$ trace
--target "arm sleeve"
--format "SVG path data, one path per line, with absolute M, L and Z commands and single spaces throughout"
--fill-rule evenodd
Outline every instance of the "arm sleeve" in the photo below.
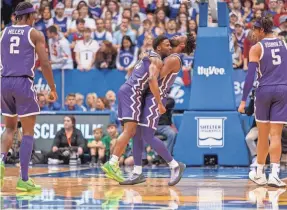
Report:
M 248 66 L 248 70 L 247 75 L 245 79 L 245 83 L 244 85 L 243 92 L 242 101 L 246 101 L 247 98 L 253 86 L 254 79 L 256 70 L 258 66 L 258 63 L 256 62 L 249 62 Z

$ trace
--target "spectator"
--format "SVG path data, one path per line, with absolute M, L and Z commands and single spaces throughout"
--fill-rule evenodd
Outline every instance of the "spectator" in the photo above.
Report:
M 189 55 L 188 56 L 185 52 L 183 55 L 182 61 L 183 59 L 182 68 L 183 73 L 183 77 L 182 79 L 185 86 L 186 86 L 190 85 L 191 81 L 191 72 L 193 64 L 194 59 L 194 55 L 193 54 Z
M 157 10 L 155 9 L 163 9 L 163 12 L 164 10 L 166 16 L 169 16 L 170 12 L 170 9 L 168 5 L 165 0 L 152 0 L 147 6 L 147 12 L 152 13 L 153 13 Z
M 65 4 L 64 17 L 67 17 L 71 20 L 73 12 L 75 9 L 72 4 L 72 1 L 74 0 L 65 0 L 64 3 Z
M 280 17 L 279 21 L 280 25 L 279 26 L 280 32 L 278 33 L 285 31 L 287 31 L 287 15 L 284 15 Z
M 70 25 L 70 21 L 72 20 L 68 19 L 68 17 L 64 17 L 65 5 L 62 3 L 60 2 L 56 5 L 55 10 L 56 15 L 53 19 L 53 24 L 55 24 L 59 26 L 61 32 L 65 34 L 64 35 L 66 38 L 68 35 L 68 26 Z
M 229 14 L 230 20 L 230 31 L 233 32 L 234 32 L 235 27 L 235 23 L 238 22 L 238 18 L 239 19 L 236 13 L 232 12 Z
M 132 67 L 134 66 L 138 59 L 137 54 L 138 56 L 138 49 L 132 42 L 130 37 L 128 36 L 124 36 L 122 40 L 122 44 L 120 49 L 119 49 L 116 61 L 116 66 L 118 70 L 123 71 L 123 70 L 126 71 Z
M 68 40 L 63 36 L 60 36 L 56 27 L 53 25 L 48 28 L 47 33 L 47 37 L 50 39 L 48 40 L 49 46 L 50 58 L 52 66 L 52 69 L 73 69 L 73 63 L 71 53 L 71 51 Z
M 283 31 L 279 33 L 278 36 L 281 40 L 285 41 L 286 44 L 287 40 L 287 31 Z
M 241 4 L 240 0 L 232 0 L 232 7 L 231 12 L 235 14 L 238 18 L 238 21 L 242 21 L 242 13 Z
M 38 93 L 37 96 L 38 102 L 40 109 L 40 111 L 49 111 L 49 108 L 46 103 L 46 99 L 44 94 L 40 93 Z
M 98 165 L 103 164 L 104 164 L 105 160 L 105 146 L 103 142 L 102 143 L 103 132 L 102 128 L 97 128 L 93 130 L 94 135 L 94 139 L 89 140 L 88 143 L 88 148 L 90 148 L 91 159 L 90 166 L 93 167 L 95 166 L 96 160 L 96 156 L 98 156 L 98 162 L 97 160 Z
M 110 154 L 114 153 L 113 152 L 114 147 L 117 139 L 119 135 L 117 128 L 118 127 L 114 124 L 109 124 L 107 127 L 107 135 L 103 137 L 102 141 L 105 145 L 106 149 L 106 154 L 108 159 L 110 155 Z
M 96 54 L 99 48 L 97 41 L 93 40 L 91 37 L 91 30 L 90 28 L 86 28 L 84 31 L 83 36 L 84 36 L 84 40 L 80 40 L 76 43 L 74 51 L 76 55 L 77 69 L 79 69 L 81 71 L 90 71 L 94 66 L 95 62 Z
M 51 18 L 51 13 L 49 7 L 45 7 L 42 12 L 41 14 L 42 18 L 37 21 L 34 26 L 35 28 L 43 33 L 46 39 L 47 39 L 47 28 L 51 26 L 52 24 L 53 26 L 53 20 Z
M 140 28 L 141 24 L 140 18 L 138 14 L 135 14 L 133 17 L 131 25 L 132 30 L 133 30 L 137 35 Z
M 68 27 L 68 31 L 69 35 L 71 33 L 77 32 L 77 20 L 80 19 L 79 16 L 79 12 L 78 10 L 74 10 L 72 13 L 71 21 L 69 26 Z
M 168 16 L 172 19 L 175 19 L 178 14 L 179 9 L 180 5 L 180 1 L 168 0 L 167 1 L 169 5 L 170 11 L 170 15 Z
M 95 32 L 94 34 L 94 38 L 98 43 L 100 46 L 104 40 L 106 40 L 110 42 L 114 41 L 113 40 L 112 36 L 110 32 L 105 30 L 104 20 L 100 18 L 96 20 L 96 27 L 97 27 Z
M 168 18 L 167 18 L 163 9 L 157 9 L 155 13 L 155 24 L 152 30 L 153 36 L 156 37 L 164 33 L 165 29 L 165 24 L 168 20 Z
M 50 163 L 58 163 L 62 160 L 66 165 L 69 161 L 71 156 L 73 155 L 73 153 L 74 149 L 78 157 L 83 156 L 83 152 L 86 146 L 86 143 L 81 131 L 75 127 L 76 123 L 76 119 L 72 116 L 65 116 L 64 119 L 64 128 L 57 132 L 54 140 L 52 148 L 52 152 L 48 154 L 48 157 L 57 161 L 53 161 L 49 160 Z
M 45 96 L 46 104 L 47 105 L 49 110 L 52 111 L 57 111 L 61 110 L 61 104 L 57 102 L 50 102 L 49 96 L 49 92 L 45 90 L 46 91 L 41 91 L 41 93 Z
M 243 58 L 244 56 L 243 64 L 243 68 L 244 70 L 248 70 L 249 54 L 249 52 L 251 48 L 256 42 L 256 41 L 253 35 L 252 31 L 251 29 L 248 33 L 248 34 L 245 40 L 244 41 L 244 45 L 243 50 L 244 48 Z
M 172 127 L 171 128 L 172 122 L 172 114 L 175 104 L 175 103 L 174 99 L 170 98 L 167 98 L 166 109 L 166 113 L 165 113 L 160 117 L 157 129 L 156 134 L 165 136 L 166 138 L 166 142 L 168 151 L 172 154 L 176 138 L 176 133 Z
M 282 16 L 286 16 L 287 14 L 287 5 L 285 6 L 284 0 L 279 0 L 278 3 L 278 8 L 276 16 L 275 14 L 273 18 L 274 25 L 278 27 L 280 23 L 280 19 Z
M 88 6 L 86 5 L 82 5 L 79 10 L 79 14 L 81 19 L 82 17 L 85 21 L 85 26 L 86 28 L 90 28 L 93 32 L 96 29 L 95 20 L 89 17 L 88 14 Z
M 63 110 L 64 111 L 83 111 L 83 109 L 76 104 L 76 95 L 72 93 L 70 93 L 66 98 L 66 104 Z
M 140 7 L 138 1 L 133 1 L 131 5 L 131 18 L 133 18 L 136 14 L 139 15 L 140 19 L 140 22 L 144 21 L 146 19 L 146 15 L 140 12 Z
M 110 12 L 112 17 L 112 24 L 114 29 L 118 24 L 118 20 L 120 16 L 120 8 L 117 1 L 115 0 L 109 0 L 111 1 L 107 1 L 107 5 L 104 9 L 104 11 L 102 17 L 105 17 L 105 13 L 108 12 Z
M 88 112 L 89 111 L 94 111 L 96 110 L 97 94 L 95 93 L 89 93 L 86 98 L 86 103 Z
M 89 11 L 93 18 L 96 19 L 100 18 L 102 13 L 101 4 L 100 6 L 100 1 L 98 0 L 88 0 L 88 5 Z
M 265 16 L 270 15 L 273 17 L 274 16 L 277 14 L 278 6 L 278 0 L 269 0 L 268 8 L 270 8 L 266 11 L 265 12 Z
M 178 23 L 179 23 L 178 25 L 177 32 L 181 34 L 187 34 L 185 33 L 189 31 L 188 27 L 189 27 L 188 19 L 188 15 L 185 13 L 180 13 L 178 16 Z
M 243 49 L 243 45 L 245 37 L 246 39 L 244 28 L 243 29 L 244 25 L 242 22 L 236 22 L 235 25 L 235 29 L 234 33 L 236 38 L 237 38 L 238 44 L 241 49 L 242 51 Z
M 142 30 L 143 30 L 142 34 L 138 36 L 137 40 L 137 44 L 138 48 L 141 48 L 144 42 L 145 38 L 148 35 L 146 34 L 151 34 L 152 32 L 152 22 L 149 20 L 147 19 L 143 21 L 143 25 Z
M 106 98 L 102 97 L 98 97 L 100 98 L 97 98 L 96 107 L 96 111 L 106 111 L 111 110 L 111 108 L 109 102 Z
M 111 90 L 109 90 L 106 94 L 106 98 L 108 101 L 110 105 L 111 109 L 112 110 L 117 112 L 116 96 L 115 92 Z
M 189 22 L 189 26 L 188 30 L 189 28 L 189 32 L 190 34 L 193 30 L 196 34 L 197 32 L 198 27 L 196 21 L 194 20 L 189 20 L 188 24 Z
M 110 42 L 105 40 L 102 44 L 96 55 L 96 68 L 101 69 L 112 69 L 116 67 L 116 62 L 117 51 L 112 45 Z
M 131 39 L 133 43 L 135 43 L 136 35 L 131 29 L 130 22 L 130 20 L 126 18 L 123 18 L 122 21 L 120 28 L 120 30 L 116 31 L 113 35 L 113 44 L 117 46 L 119 48 L 122 41 L 123 36 L 130 36 Z
M 170 19 L 167 24 L 167 32 L 166 30 L 165 36 L 170 39 L 171 38 L 174 36 L 180 35 L 180 33 L 177 33 L 176 29 L 177 29 L 176 21 L 174 19 Z
M 254 14 L 254 18 L 257 19 L 258 19 L 262 17 L 262 10 L 256 10 Z
M 232 55 L 233 63 L 233 68 L 241 68 L 243 62 L 242 59 L 242 51 L 239 45 L 238 46 L 238 42 L 236 37 L 233 33 L 232 35 L 234 50 L 234 51 Z
M 77 9 L 78 11 L 83 5 L 88 6 L 87 2 L 89 1 L 87 0 L 73 0 L 73 7 Z
M 140 53 L 146 52 L 150 50 L 153 50 L 153 46 L 152 45 L 153 41 L 153 37 L 152 34 L 147 34 L 145 37 L 143 45 L 140 50 Z
M 104 26 L 106 31 L 112 33 L 113 31 L 112 27 L 112 23 L 110 19 L 106 19 L 104 22 Z
M 68 37 L 69 42 L 71 43 L 70 46 L 70 47 L 72 51 L 72 56 L 74 64 L 74 68 L 77 68 L 76 58 L 74 50 L 75 46 L 77 41 L 82 40 L 84 39 L 83 35 L 85 28 L 85 20 L 83 19 L 78 19 L 77 21 L 76 19 L 77 31 L 71 33 Z
M 83 105 L 84 97 L 82 94 L 78 93 L 76 93 L 75 96 L 76 100 L 76 104 L 84 111 L 87 111 L 86 107 Z
M 253 1 L 249 0 L 244 0 L 244 6 L 243 13 L 242 22 L 247 23 L 251 22 L 251 21 L 253 17 L 253 13 L 252 9 L 253 5 Z

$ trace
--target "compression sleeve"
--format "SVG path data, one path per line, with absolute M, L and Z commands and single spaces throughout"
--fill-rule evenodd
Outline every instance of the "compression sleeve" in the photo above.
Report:
M 247 75 L 245 79 L 245 83 L 244 85 L 243 92 L 242 101 L 246 101 L 249 93 L 250 93 L 251 89 L 252 89 L 255 75 L 256 70 L 258 66 L 258 63 L 256 62 L 249 62 L 248 66 L 248 70 Z

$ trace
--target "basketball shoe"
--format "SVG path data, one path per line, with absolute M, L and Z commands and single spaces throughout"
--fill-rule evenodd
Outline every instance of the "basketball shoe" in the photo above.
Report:
M 133 185 L 141 183 L 146 182 L 146 180 L 143 174 L 144 173 L 139 174 L 132 172 L 132 174 L 129 178 L 122 182 L 120 182 L 120 185 Z
M 29 177 L 28 181 L 23 181 L 20 177 L 17 183 L 16 189 L 22 191 L 26 192 L 30 191 L 34 191 L 41 190 L 41 186 L 40 185 L 36 185 L 32 179 L 30 178 Z
M 256 169 L 255 167 L 255 170 L 251 170 L 249 173 L 249 179 L 258 185 L 262 186 L 267 184 L 267 182 L 266 175 L 264 171 L 260 174 L 257 174 Z
M 169 186 L 173 186 L 177 184 L 181 179 L 183 175 L 184 171 L 186 167 L 186 165 L 180 162 L 178 162 L 178 166 L 175 168 L 171 168 L 171 176 L 170 180 L 168 184 Z
M 281 180 L 278 175 L 277 173 L 277 175 L 272 173 L 269 174 L 268 182 L 268 186 L 273 187 L 281 188 L 282 187 L 286 187 L 286 183 Z
M 124 180 L 123 176 L 118 164 L 110 164 L 109 161 L 105 163 L 101 168 L 105 173 L 107 177 L 113 179 L 118 182 L 123 182 Z

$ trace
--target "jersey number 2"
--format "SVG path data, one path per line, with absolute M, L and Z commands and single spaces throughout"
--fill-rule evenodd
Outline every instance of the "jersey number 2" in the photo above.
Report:
M 15 48 L 19 47 L 20 42 L 20 38 L 17 36 L 12 36 L 10 39 L 10 54 L 19 54 L 19 50 L 15 49 Z
M 275 53 L 281 52 L 280 51 L 280 49 L 278 48 L 274 49 L 271 49 L 272 59 L 273 66 L 274 65 L 280 65 L 282 60 L 281 61 L 281 56 Z

